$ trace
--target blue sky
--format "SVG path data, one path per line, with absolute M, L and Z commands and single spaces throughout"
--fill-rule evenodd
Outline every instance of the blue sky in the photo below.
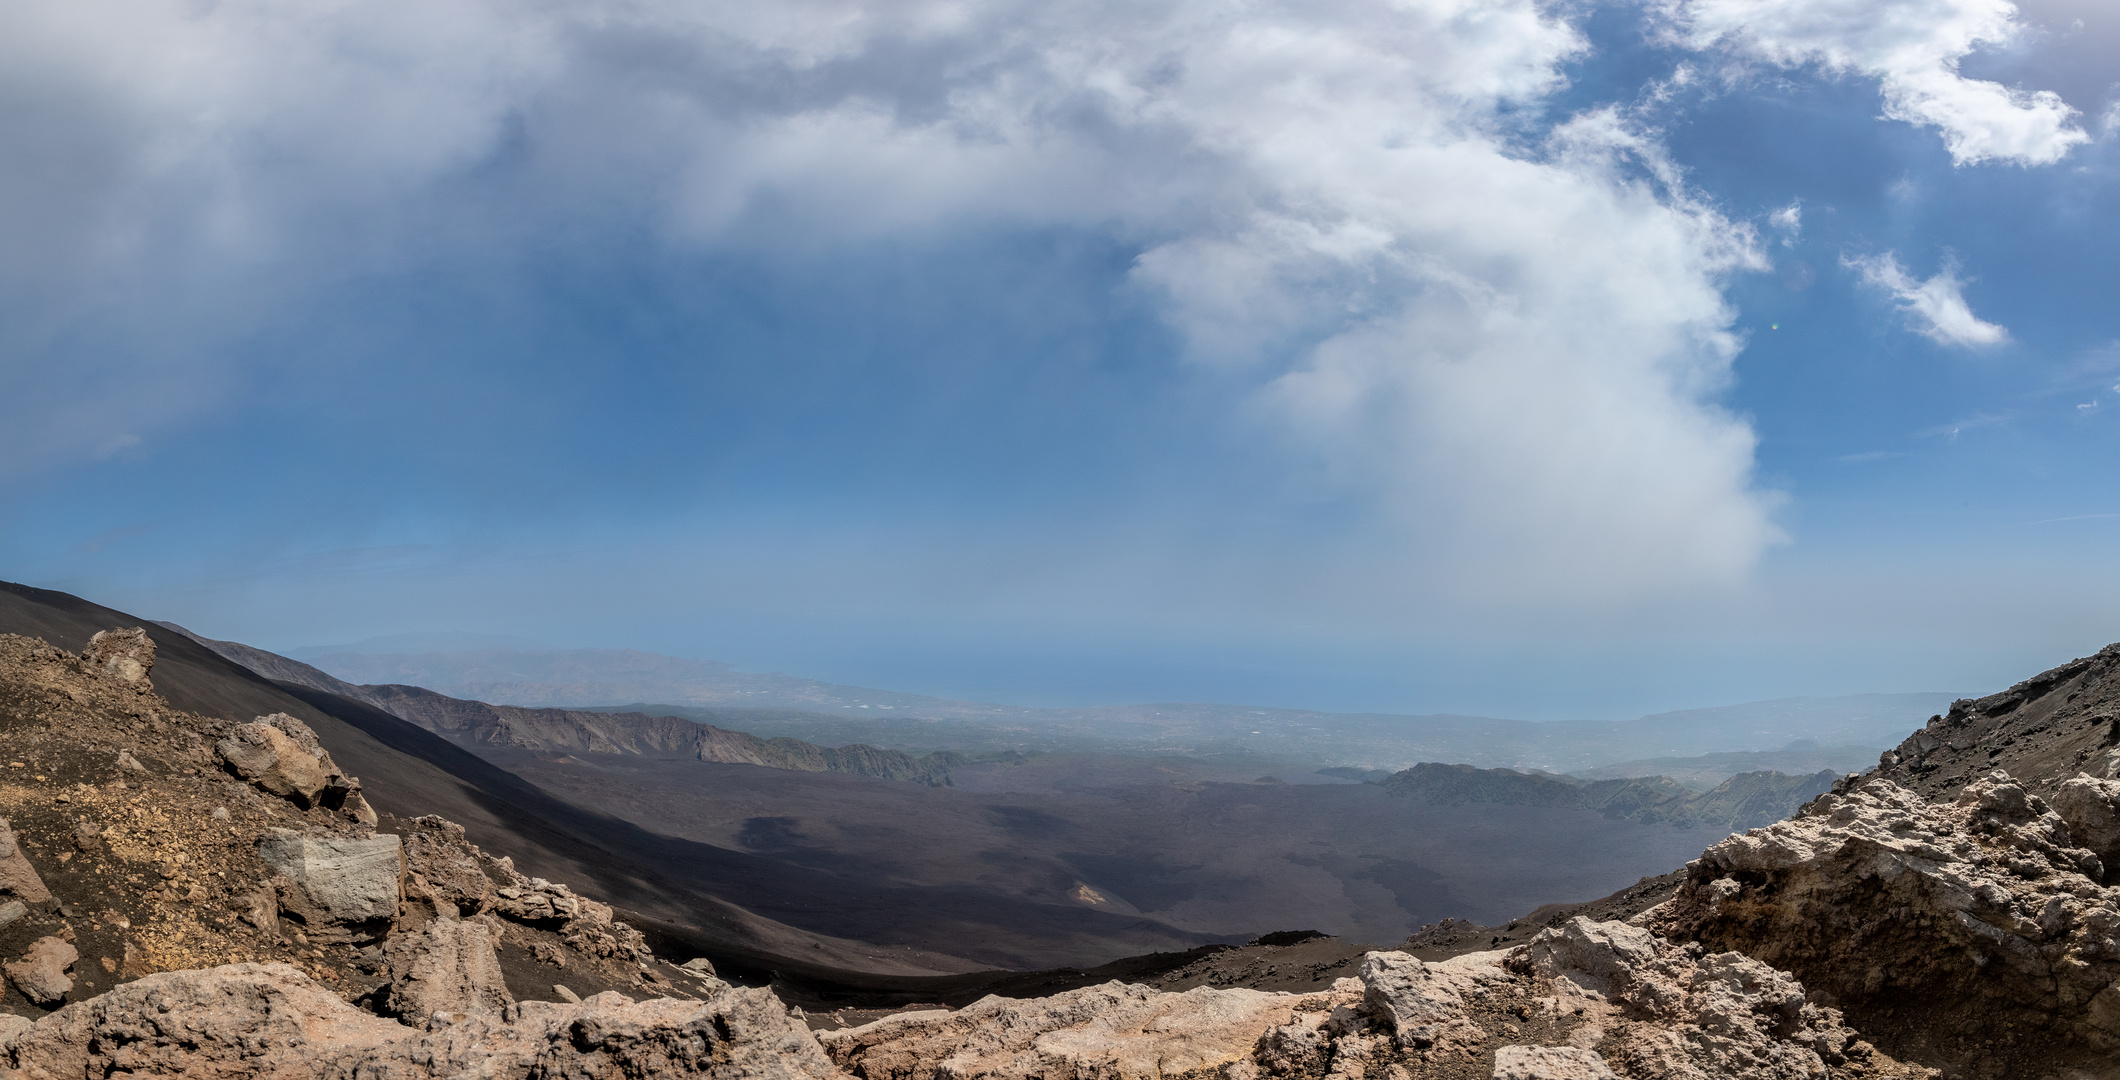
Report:
M 1544 717 L 1603 716 L 1800 693 L 1992 689 L 2120 637 L 2115 425 L 2120 423 L 2118 15 L 2066 0 L 1728 0 L 1546 5 L 1519 0 L 1282 3 L 585 3 L 461 0 L 302 10 L 260 1 L 140 4 L 21 4 L 0 21 L 0 574 L 274 648 L 430 629 L 518 634 L 559 645 L 627 646 L 892 688 L 1047 704 L 1176 699 Z

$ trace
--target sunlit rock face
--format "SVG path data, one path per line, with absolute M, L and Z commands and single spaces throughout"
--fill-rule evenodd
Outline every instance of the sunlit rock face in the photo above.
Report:
M 1986 1070 L 2095 1057 L 2120 1047 L 2120 922 L 2120 890 L 2104 887 L 2102 857 L 2078 843 L 2067 818 L 2000 770 L 1966 785 L 1953 802 L 1938 805 L 1880 777 L 1849 783 L 1809 804 L 1793 819 L 1720 842 L 1689 866 L 1686 884 L 1673 900 L 1637 920 L 1672 937 L 1741 952 L 1799 976 L 1818 998 L 1845 1007 L 1870 1032 L 1893 1037 L 1893 1044 Z M 2102 785 L 2074 783 L 2065 802 L 2092 842 L 2104 843 L 2112 821 Z

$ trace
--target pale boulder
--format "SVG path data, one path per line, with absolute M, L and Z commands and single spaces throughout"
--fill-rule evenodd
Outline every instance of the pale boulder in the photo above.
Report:
M 0 971 L 4 971 L 7 981 L 33 1003 L 49 1007 L 62 1001 L 75 985 L 66 973 L 78 958 L 78 953 L 73 945 L 59 938 L 47 936 L 34 942 L 20 959 L 0 965 Z
M 258 855 L 283 878 L 277 891 L 280 912 L 302 923 L 309 937 L 324 943 L 376 940 L 388 932 L 402 895 L 402 863 L 399 837 L 385 833 L 367 837 L 302 835 L 286 829 L 273 829 L 258 841 Z

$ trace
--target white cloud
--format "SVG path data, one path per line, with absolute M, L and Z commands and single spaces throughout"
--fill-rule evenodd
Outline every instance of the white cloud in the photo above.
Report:
M 1992 160 L 2028 165 L 2053 164 L 2090 138 L 2075 122 L 2077 113 L 2052 91 L 2028 91 L 1960 76 L 1959 61 L 1979 48 L 2011 42 L 2024 29 L 2012 0 L 1668 0 L 1666 11 L 1679 38 L 1698 48 L 1722 47 L 1764 62 L 1787 67 L 1815 64 L 1833 72 L 1855 72 L 1881 80 L 1887 118 L 1938 128 L 1954 161 L 1962 166 Z
M 1983 321 L 1973 314 L 1962 293 L 1963 282 L 1957 277 L 1955 264 L 1946 263 L 1937 274 L 1921 282 L 1912 278 L 1891 251 L 1878 256 L 1843 256 L 1842 265 L 1858 271 L 1866 284 L 1889 293 L 1907 315 L 1911 328 L 1941 344 L 1971 347 L 1999 345 L 2009 339 L 2005 327 Z
M 517 231 L 648 225 L 674 244 L 825 249 L 870 237 L 1022 226 L 1104 229 L 1137 245 L 1136 283 L 1159 299 L 1208 377 L 1249 380 L 1277 434 L 1393 519 L 1408 548 L 1487 584 L 1598 597 L 1735 581 L 1773 541 L 1773 496 L 1753 486 L 1751 428 L 1716 404 L 1738 347 L 1720 285 L 1733 270 L 1763 268 L 1752 231 L 1689 197 L 1655 143 L 1610 112 L 1589 113 L 1527 142 L 1509 114 L 1556 91 L 1584 39 L 1537 0 L 1305 0 L 1231 7 L 1202 0 L 788 0 L 784 2 L 449 0 L 394 4 L 49 0 L 0 12 L 0 72 L 39 93 L 0 97 L 1 226 L 23 239 L 0 268 L 0 305 L 45 313 L 45 337 L 116 302 L 160 341 L 180 314 L 195 333 L 332 275 L 382 272 L 437 246 L 506 244 Z M 92 406 L 128 433 L 150 429 L 161 395 Z M 163 311 L 140 299 L 179 279 L 193 284 Z M 35 333 L 6 340 L 10 368 L 36 353 Z
M 1788 246 L 1801 234 L 1801 200 L 1796 200 L 1786 206 L 1773 211 L 1768 218 L 1769 224 L 1784 235 L 1783 243 Z

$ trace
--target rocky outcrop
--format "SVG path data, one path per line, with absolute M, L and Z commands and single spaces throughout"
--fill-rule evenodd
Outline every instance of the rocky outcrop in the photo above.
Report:
M 430 903 L 450 908 L 456 915 L 471 915 L 490 908 L 497 898 L 494 883 L 483 868 L 475 846 L 470 844 L 462 827 L 435 815 L 415 818 L 401 836 L 408 877 Z
M 1577 920 L 1546 932 L 1510 956 L 1510 967 L 1534 974 L 1554 995 L 1555 1007 L 1584 1014 L 1596 1036 L 1580 1031 L 1573 1044 L 1595 1050 L 1621 1074 L 1632 1077 L 1787 1079 L 1828 1077 L 1828 1067 L 1847 1065 L 1854 1036 L 1836 1011 L 1807 1003 L 1804 987 L 1788 975 L 1738 953 L 1707 954 L 1699 945 L 1681 946 L 1624 923 Z M 1874 1052 L 1862 1045 L 1853 1052 L 1867 1064 Z
M 291 800 L 304 807 L 318 806 L 345 807 L 349 816 L 364 817 L 372 825 L 376 817 L 360 797 L 358 781 L 341 771 L 306 723 L 286 713 L 277 713 L 235 726 L 215 744 L 215 752 L 230 770 L 270 793 Z
M 2058 785 L 2049 799 L 2050 804 L 2066 825 L 2073 843 L 2090 851 L 2099 857 L 2103 869 L 2109 874 L 2120 867 L 2120 781 L 2078 775 Z
M 1920 1080 L 1928 1070 L 1901 1065 L 1855 1037 L 1836 1011 L 1807 1002 L 1803 986 L 1785 973 L 1735 953 L 1711 955 L 1697 945 L 1680 945 L 1626 924 L 1577 919 L 1515 949 L 1471 954 L 1432 964 L 1401 952 L 1373 952 L 1364 957 L 1361 980 L 1343 979 L 1327 992 L 1294 995 L 1204 988 L 1169 994 L 1117 982 L 1038 999 L 987 998 L 962 1010 L 909 1013 L 818 1036 L 835 1062 L 861 1080 L 1137 1080 L 1186 1075 L 1238 1080 L 1269 1078 L 1457 1077 L 1478 1074 L 1534 1080 L 1623 1077 L 1633 1080 L 1824 1080 L 1829 1076 Z
M 960 1010 L 901 1014 L 866 1026 L 820 1035 L 835 1062 L 863 1080 L 974 1080 L 979 1077 L 1000 1080 L 1144 1080 L 1205 1071 L 1227 1076 L 1240 1075 L 1264 1035 L 1296 1022 L 1299 1010 L 1320 1013 L 1358 1000 L 1351 979 L 1349 988 L 1336 995 L 1296 995 L 1204 988 L 1173 994 L 1116 982 L 1032 1000 L 989 997 Z
M 389 969 L 397 974 L 377 1001 L 385 1013 L 421 1023 L 437 1014 L 489 1015 L 502 1013 L 515 1000 L 506 985 L 496 953 L 497 930 L 483 921 L 440 917 L 428 923 L 419 934 L 395 934 L 383 951 Z
M 1410 1049 L 1430 1047 L 1445 1039 L 1456 1029 L 1466 1027 L 1466 997 L 1478 995 L 1486 984 L 1508 981 L 1509 977 L 1486 953 L 1431 964 L 1399 952 L 1373 952 L 1366 956 L 1360 970 L 1365 1003 L 1371 1016 L 1385 1023 L 1401 1046 Z
M 0 896 L 31 904 L 41 904 L 51 900 L 53 896 L 22 850 L 16 835 L 7 819 L 0 817 Z
M 835 1080 L 835 1072 L 813 1038 L 766 990 L 730 990 L 703 1002 L 666 999 L 638 1003 L 611 992 L 568 1004 L 525 1002 L 493 1015 L 444 1014 L 421 1030 L 363 1012 L 289 965 L 242 965 L 151 975 L 48 1016 L 29 1027 L 0 1028 L 0 1075 L 16 1072 L 28 1077 L 183 1076 L 190 1080 L 424 1080 L 460 1077 L 500 1080 L 564 1077 L 574 1080 L 640 1080 L 711 1076 L 717 1080 Z
M 91 637 L 83 651 L 83 659 L 94 669 L 109 677 L 124 683 L 135 684 L 144 691 L 152 688 L 150 677 L 155 660 L 155 644 L 142 627 L 99 631 Z
M 1965 786 L 1954 803 L 1937 806 L 1887 779 L 1861 779 L 1816 800 L 1791 820 L 1718 843 L 1688 867 L 1686 883 L 1672 900 L 1638 919 L 1646 927 L 1717 949 L 1735 949 L 1795 974 L 1823 996 L 1862 1017 L 1865 1027 L 1926 1058 L 1973 1067 L 1977 1075 L 2027 1075 L 2109 1055 L 2120 1042 L 2120 891 L 2101 886 L 2102 858 L 2077 844 L 2064 817 L 1998 770 Z M 2078 818 L 2095 817 L 2090 805 L 2102 788 L 2079 786 Z
M 280 913 L 300 922 L 312 940 L 329 943 L 372 941 L 386 934 L 397 915 L 402 892 L 402 864 L 399 837 L 386 834 L 367 836 L 312 836 L 275 828 L 258 840 L 258 856 L 282 877 L 276 884 Z
M 32 1003 L 49 1007 L 62 1001 L 75 985 L 66 973 L 79 957 L 73 945 L 59 938 L 47 936 L 34 942 L 20 959 L 0 966 L 8 981 Z

